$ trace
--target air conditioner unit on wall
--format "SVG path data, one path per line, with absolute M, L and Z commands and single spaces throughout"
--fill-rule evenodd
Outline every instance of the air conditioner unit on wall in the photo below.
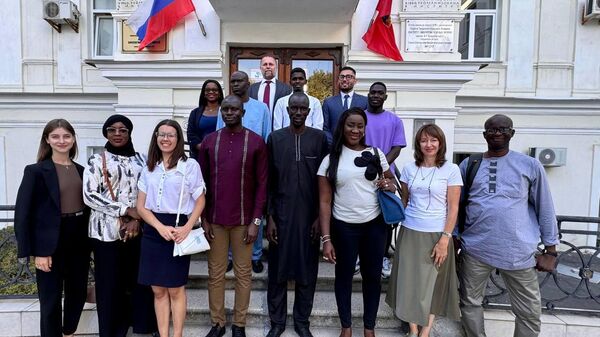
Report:
M 563 166 L 566 164 L 567 148 L 554 148 L 538 147 L 534 147 L 529 149 L 529 155 L 537 159 L 543 166 L 548 167 L 552 167 Z
M 586 0 L 585 5 L 583 11 L 582 20 L 582 24 L 583 24 L 588 21 L 594 19 L 600 19 L 600 0 Z
M 69 0 L 43 0 L 43 19 L 47 21 L 54 28 L 59 32 L 61 32 L 60 25 L 67 24 L 73 28 L 77 33 L 78 29 L 78 24 L 80 13 L 76 5 Z

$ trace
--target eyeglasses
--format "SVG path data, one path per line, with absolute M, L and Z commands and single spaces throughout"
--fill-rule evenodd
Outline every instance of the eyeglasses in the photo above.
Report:
M 310 109 L 307 107 L 289 106 L 288 108 L 290 112 L 295 113 L 299 111 L 302 112 L 306 112 Z
M 161 133 L 157 132 L 156 135 L 157 138 L 165 138 L 172 139 L 177 137 L 177 134 L 175 133 Z
M 129 132 L 130 131 L 126 128 L 121 128 L 107 127 L 106 129 L 107 133 L 112 135 L 116 134 L 120 134 L 127 135 Z
M 506 135 L 510 134 L 513 130 L 513 128 L 507 127 L 502 127 L 498 128 L 493 128 L 485 129 L 485 133 L 488 135 L 493 135 L 499 132 L 500 133 L 504 135 Z
M 341 74 L 337 77 L 341 80 L 345 80 L 344 79 L 350 80 L 355 78 L 355 76 L 350 74 L 346 75 Z

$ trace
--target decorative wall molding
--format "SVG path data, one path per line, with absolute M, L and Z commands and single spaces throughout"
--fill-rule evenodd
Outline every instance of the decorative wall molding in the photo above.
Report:
M 464 84 L 472 80 L 481 65 L 476 63 L 444 62 L 398 62 L 354 59 L 350 59 L 348 64 L 356 69 L 357 73 L 360 74 L 357 86 L 359 89 L 366 88 L 374 81 L 383 81 L 390 91 L 396 90 L 407 91 L 450 92 L 456 92 L 461 89 Z
M 515 127 L 515 129 L 518 134 L 541 135 L 549 135 L 572 136 L 600 136 L 600 129 L 596 128 L 546 128 L 542 127 L 538 128 L 523 128 Z M 475 127 L 465 127 L 455 126 L 455 134 L 475 134 L 480 135 L 483 131 L 482 127 L 473 128 Z
M 177 88 L 196 89 L 207 79 L 221 79 L 223 75 L 223 64 L 221 58 L 213 59 L 187 60 L 151 61 L 110 61 L 88 60 L 87 63 L 93 65 L 101 71 L 102 75 L 112 81 L 115 86 L 121 88 L 166 88 L 173 89 Z
M 2 120 L 0 123 L 0 128 L 13 129 L 40 129 L 44 127 L 48 122 L 48 120 L 34 120 L 30 121 L 8 120 Z M 103 122 L 94 123 L 92 122 L 84 121 L 69 119 L 70 124 L 76 129 L 86 129 L 97 130 L 103 126 Z
M 117 95 L 114 93 L 40 93 L 0 93 L 0 112 L 3 110 L 35 110 L 46 109 L 57 110 L 80 111 L 84 111 L 113 110 L 113 105 L 117 103 Z
M 472 115 L 501 113 L 515 115 L 544 116 L 572 116 L 600 117 L 600 96 L 596 99 L 584 98 L 571 98 L 555 99 L 533 98 L 503 97 L 477 96 L 457 96 L 456 105 L 461 108 L 459 114 L 464 115 Z

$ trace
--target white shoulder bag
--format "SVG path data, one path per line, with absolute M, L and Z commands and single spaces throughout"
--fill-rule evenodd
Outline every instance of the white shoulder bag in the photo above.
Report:
M 210 246 L 204 234 L 204 231 L 202 227 L 191 230 L 187 237 L 180 243 L 174 243 L 173 256 L 181 256 L 194 254 L 202 252 L 210 249 Z M 177 215 L 175 224 L 175 228 L 179 226 L 179 221 L 181 210 L 185 180 L 185 173 L 187 165 L 186 162 L 183 172 L 182 186 L 181 187 L 178 205 Z

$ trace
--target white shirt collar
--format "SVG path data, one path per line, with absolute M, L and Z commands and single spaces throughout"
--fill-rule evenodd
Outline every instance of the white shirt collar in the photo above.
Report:
M 349 98 L 352 99 L 354 92 L 353 90 L 347 93 L 341 92 L 340 93 L 340 94 L 342 98 L 343 99 L 345 95 L 349 95 Z
M 185 173 L 187 162 L 182 160 L 181 157 L 178 161 L 176 169 L 176 171 L 182 174 L 183 175 L 185 175 Z M 167 171 L 165 168 L 164 163 L 161 161 L 158 166 L 165 172 Z
M 261 85 L 267 84 L 266 83 L 267 80 L 263 78 L 261 81 Z M 271 83 L 275 84 L 276 78 L 274 78 L 268 81 L 271 81 Z

